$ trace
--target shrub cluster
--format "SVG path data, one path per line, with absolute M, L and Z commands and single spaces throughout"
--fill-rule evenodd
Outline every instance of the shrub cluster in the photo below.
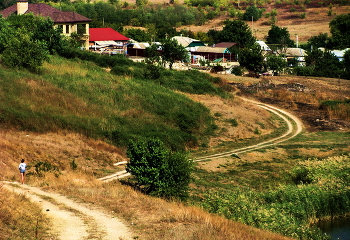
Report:
M 329 239 L 329 237 L 323 234 L 320 229 L 310 226 L 310 222 L 314 222 L 325 217 L 336 217 L 350 212 L 350 191 L 348 187 L 350 181 L 349 156 L 342 156 L 340 157 L 332 157 L 325 159 L 312 159 L 302 162 L 291 170 L 290 175 L 291 179 L 297 184 L 293 185 L 281 185 L 275 189 L 265 192 L 259 192 L 248 189 L 238 188 L 234 191 L 228 192 L 212 192 L 206 195 L 203 199 L 202 206 L 211 212 L 220 214 L 230 219 L 254 226 L 260 228 L 266 229 L 299 239 Z

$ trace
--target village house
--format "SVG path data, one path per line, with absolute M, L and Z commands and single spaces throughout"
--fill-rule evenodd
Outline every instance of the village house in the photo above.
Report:
M 28 3 L 28 0 L 17 0 L 17 4 L 11 6 L 1 11 L 0 10 L 0 14 L 5 18 L 13 14 L 19 15 L 24 14 L 31 13 L 44 17 L 48 17 L 52 19 L 54 23 L 57 28 L 61 29 L 63 35 L 69 36 L 73 33 L 79 34 L 83 36 L 85 41 L 84 47 L 87 49 L 89 46 L 89 24 L 91 20 L 77 13 L 73 12 L 62 11 L 43 3 Z
M 125 54 L 127 50 L 127 46 L 128 42 L 130 39 L 111 28 L 90 28 L 90 30 L 89 49 L 92 51 L 96 51 L 101 53 L 116 54 Z

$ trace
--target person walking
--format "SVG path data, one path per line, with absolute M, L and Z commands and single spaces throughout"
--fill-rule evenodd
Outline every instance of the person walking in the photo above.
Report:
M 19 163 L 19 167 L 18 167 L 20 171 L 21 179 L 21 183 L 24 184 L 25 176 L 26 167 L 27 167 L 26 163 L 24 161 L 26 160 L 22 159 L 20 165 Z

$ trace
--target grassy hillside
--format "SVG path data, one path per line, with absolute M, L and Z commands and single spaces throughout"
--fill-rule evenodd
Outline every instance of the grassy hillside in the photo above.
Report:
M 107 72 L 93 63 L 76 60 L 67 60 L 53 55 L 49 62 L 44 65 L 41 74 L 34 74 L 27 71 L 8 69 L 1 67 L 0 72 L 1 85 L 0 124 L 3 128 L 15 128 L 21 130 L 40 132 L 67 130 L 98 138 L 103 138 L 110 142 L 119 146 L 125 146 L 130 139 L 158 137 L 173 149 L 179 150 L 196 146 L 208 137 L 213 127 L 212 120 L 208 109 L 183 95 L 168 89 L 160 83 L 129 75 L 116 76 Z M 170 79 L 181 79 L 181 85 L 188 89 L 192 89 L 191 85 L 183 75 L 176 77 L 177 73 L 168 71 Z M 200 77 L 201 81 L 211 86 L 211 90 L 216 88 L 208 80 Z M 140 72 L 142 68 L 140 67 L 134 71 Z M 187 79 L 193 80 L 191 73 Z M 132 68 L 125 65 L 125 69 Z
M 44 66 L 40 74 L 34 74 L 24 70 L 17 70 L 0 67 L 0 114 L 1 123 L 0 134 L 0 173 L 3 180 L 18 181 L 18 159 L 25 158 L 28 164 L 27 183 L 54 190 L 101 206 L 113 212 L 130 224 L 135 235 L 142 239 L 184 239 L 184 233 L 188 239 L 229 239 L 288 239 L 273 233 L 253 228 L 213 215 L 194 207 L 189 207 L 146 196 L 116 182 L 103 184 L 95 178 L 117 170 L 112 164 L 126 159 L 124 146 L 128 139 L 158 136 L 175 149 L 182 149 L 189 146 L 194 146 L 207 138 L 215 126 L 209 110 L 202 105 L 191 100 L 183 94 L 172 90 L 183 88 L 193 93 L 193 83 L 199 79 L 208 85 L 212 81 L 217 82 L 218 79 L 191 72 L 186 75 L 182 73 L 180 82 L 176 72 L 165 71 L 163 77 L 183 84 L 164 87 L 170 82 L 154 81 L 133 76 L 131 71 L 127 74 L 114 75 L 90 62 L 78 60 L 67 60 L 54 56 Z M 28 239 L 45 239 L 45 231 L 47 224 L 43 218 L 37 223 L 38 206 L 29 204 L 25 197 L 21 198 L 18 209 L 10 208 L 12 199 L 18 198 L 0 187 L 1 195 L 11 196 L 1 200 L 0 227 L 4 238 L 20 239 L 24 236 Z M 26 215 L 24 223 L 18 219 L 25 207 L 28 212 L 32 212 L 31 217 Z M 210 93 L 217 88 L 213 84 Z M 38 238 L 34 234 L 39 227 Z M 26 235 L 21 235 L 20 231 L 27 231 Z M 119 146 L 110 145 L 103 140 Z M 139 65 L 130 67 L 136 69 Z

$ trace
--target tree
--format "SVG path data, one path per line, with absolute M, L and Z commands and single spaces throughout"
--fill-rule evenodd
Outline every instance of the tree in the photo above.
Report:
M 6 49 L 6 45 L 11 41 L 11 39 L 15 33 L 15 31 L 10 25 L 6 19 L 2 18 L 0 18 L 0 54 Z
M 266 43 L 269 44 L 275 44 L 281 47 L 281 48 L 286 47 L 293 47 L 294 45 L 294 41 L 290 39 L 290 35 L 288 30 L 285 28 L 279 27 L 275 25 L 274 24 L 268 32 L 268 35 L 266 39 Z
M 261 70 L 263 66 L 263 58 L 261 49 L 259 45 L 255 44 L 252 48 L 244 48 L 239 51 L 238 60 L 241 66 L 246 68 L 249 71 L 255 73 L 259 73 Z
M 343 58 L 343 62 L 345 69 L 345 76 L 343 76 L 347 79 L 350 79 L 350 50 L 347 50 L 344 54 Z
M 246 10 L 246 11 L 243 15 L 243 19 L 247 21 L 251 21 L 252 20 L 257 21 L 260 17 L 261 19 L 262 11 L 260 10 L 255 6 L 249 6 Z
M 220 32 L 219 36 L 219 40 L 222 42 L 234 42 L 238 48 L 244 48 L 242 47 L 248 48 L 252 47 L 255 44 L 256 40 L 253 36 L 248 24 L 241 20 L 235 20 L 231 21 L 226 19 L 225 24 L 224 29 Z
M 17 30 L 22 29 L 29 35 L 32 41 L 39 41 L 43 43 L 46 48 L 51 54 L 60 51 L 63 46 L 64 42 L 62 40 L 60 29 L 54 27 L 54 22 L 50 18 L 46 18 L 29 13 L 30 14 L 18 15 L 12 15 L 7 18 L 7 20 L 11 26 L 13 28 Z
M 179 44 L 176 40 L 172 39 L 165 39 L 162 43 L 162 57 L 163 61 L 168 63 L 169 64 L 169 68 L 172 69 L 173 64 L 177 61 L 181 61 L 188 62 L 189 58 L 188 52 L 185 47 Z
M 147 42 L 151 41 L 151 37 L 150 34 L 143 30 L 136 28 L 130 28 L 125 31 L 125 35 L 130 38 L 138 42 Z
M 42 65 L 44 61 L 48 59 L 48 54 L 49 54 L 44 45 L 43 42 L 36 40 L 35 41 L 31 40 L 30 36 L 24 33 L 20 32 L 12 38 L 10 42 L 6 47 L 2 55 L 2 62 L 6 65 L 13 67 L 22 67 L 31 69 L 35 70 Z
M 327 33 L 320 33 L 320 34 L 316 36 L 312 36 L 312 37 L 308 39 L 308 43 L 309 49 L 316 49 L 322 47 L 328 49 L 332 48 L 331 47 L 331 39 L 328 35 Z
M 314 50 L 307 52 L 307 57 L 306 55 L 305 59 L 307 66 L 309 66 L 313 68 L 313 75 L 315 76 L 326 77 L 339 77 L 341 74 L 342 69 L 342 65 L 339 60 L 334 54 L 329 51 L 324 52 L 318 49 L 314 49 Z
M 189 160 L 186 154 L 182 153 L 172 153 L 164 147 L 164 144 L 158 139 L 153 139 L 146 141 L 130 142 L 127 151 L 127 155 L 130 159 L 125 170 L 135 177 L 138 186 L 143 189 L 148 193 L 155 196 L 159 196 L 169 198 L 173 197 L 183 199 L 188 196 L 188 186 L 191 180 L 191 175 L 193 168 L 193 162 Z
M 147 59 L 146 62 L 152 64 L 159 63 L 161 58 L 160 57 L 160 52 L 158 50 L 160 46 L 157 44 L 152 44 L 148 47 L 146 47 L 145 51 L 145 55 Z
M 273 71 L 273 75 L 275 75 L 282 71 L 287 65 L 287 63 L 286 59 L 278 55 L 275 55 L 271 54 L 266 57 L 266 64 L 267 68 Z
M 330 31 L 332 35 L 332 40 L 335 48 L 343 49 L 349 47 L 350 47 L 350 13 L 348 14 L 344 14 L 336 16 L 329 24 L 330 27 Z

